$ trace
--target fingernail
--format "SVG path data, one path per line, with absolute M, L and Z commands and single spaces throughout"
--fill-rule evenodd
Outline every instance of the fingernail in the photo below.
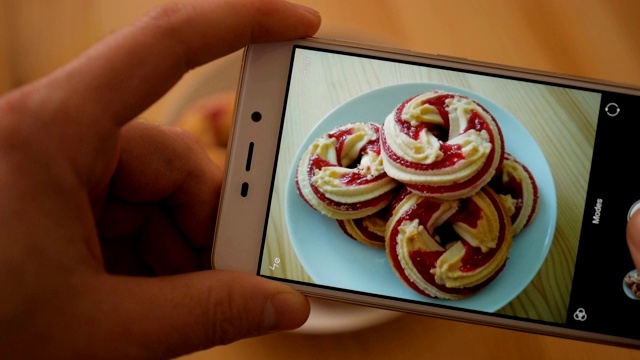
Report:
M 275 295 L 269 299 L 264 312 L 264 328 L 268 331 L 289 330 L 302 326 L 309 316 L 309 304 L 306 297 L 296 292 L 284 292 Z

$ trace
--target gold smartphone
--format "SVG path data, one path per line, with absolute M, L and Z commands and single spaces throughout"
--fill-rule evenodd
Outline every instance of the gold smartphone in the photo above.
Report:
M 633 164 L 640 125 L 635 107 L 640 105 L 640 90 L 629 86 L 342 41 L 311 38 L 284 43 L 252 45 L 245 50 L 232 136 L 212 255 L 213 268 L 241 271 L 284 282 L 309 295 L 364 305 L 622 346 L 640 347 L 640 331 L 634 326 L 640 319 L 640 283 L 625 239 L 625 227 L 640 195 Z

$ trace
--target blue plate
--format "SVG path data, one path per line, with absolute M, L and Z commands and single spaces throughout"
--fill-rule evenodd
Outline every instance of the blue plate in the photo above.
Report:
M 545 260 L 553 239 L 557 214 L 557 199 L 552 173 L 544 155 L 533 137 L 511 114 L 493 102 L 465 89 L 444 85 L 428 83 L 406 83 L 376 89 L 358 96 L 339 106 L 318 123 L 297 152 L 296 161 L 289 174 L 285 197 L 285 216 L 292 244 L 302 265 L 316 284 L 368 293 L 487 312 L 495 312 L 516 297 L 532 280 Z M 412 96 L 434 90 L 441 90 L 466 96 L 484 105 L 497 119 L 502 130 L 507 151 L 528 167 L 537 181 L 540 196 L 538 212 L 533 222 L 514 238 L 514 243 L 505 268 L 498 278 L 477 294 L 465 299 L 455 301 L 429 298 L 416 293 L 401 282 L 391 268 L 384 250 L 371 248 L 347 237 L 341 230 L 336 221 L 320 214 L 308 206 L 298 195 L 295 184 L 297 162 L 302 154 L 313 141 L 335 127 L 349 123 L 368 121 L 381 124 L 389 113 L 402 101 Z

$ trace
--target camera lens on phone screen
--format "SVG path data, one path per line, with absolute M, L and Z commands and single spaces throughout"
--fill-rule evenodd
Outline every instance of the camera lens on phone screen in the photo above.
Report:
M 255 122 L 257 122 L 261 121 L 262 117 L 261 113 L 256 111 L 251 114 L 251 120 Z

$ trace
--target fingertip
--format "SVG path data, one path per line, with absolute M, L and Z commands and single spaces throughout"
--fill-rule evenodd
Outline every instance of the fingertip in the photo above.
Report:
M 315 9 L 302 4 L 296 3 L 290 3 L 298 9 L 298 11 L 302 12 L 307 14 L 315 20 L 320 20 L 320 13 Z
M 627 238 L 631 238 L 633 239 L 637 238 L 640 233 L 640 212 L 635 210 L 629 218 L 627 225 Z
M 124 346 L 114 351 L 114 357 L 131 357 L 131 351 L 143 351 L 155 354 L 155 358 L 170 358 L 221 345 L 225 345 L 243 339 L 296 328 L 304 325 L 310 313 L 310 305 L 306 297 L 286 284 L 248 274 L 218 270 L 163 277 L 145 278 L 114 276 L 105 276 L 101 282 L 92 278 L 90 297 L 87 306 L 99 306 L 101 313 L 85 311 L 91 315 L 108 313 L 108 316 L 100 318 L 102 328 L 111 331 L 113 343 L 137 344 L 134 348 Z M 106 343 L 102 343 L 95 350 L 104 349 Z M 115 331 L 127 327 L 127 332 Z
M 280 0 L 264 1 L 246 0 L 244 5 L 241 1 L 234 4 L 243 9 L 249 9 L 244 19 L 246 25 L 243 29 L 244 35 L 241 31 L 238 35 L 244 44 L 257 43 L 264 43 L 291 40 L 313 36 L 317 32 L 320 27 L 321 19 L 319 14 L 316 10 L 300 4 Z
M 269 332 L 289 330 L 295 329 L 303 325 L 308 319 L 310 311 L 310 305 L 308 299 L 303 295 L 294 291 L 285 291 L 274 295 L 270 297 L 265 307 L 264 316 L 264 328 Z
M 319 12 L 315 9 L 301 4 L 296 3 L 292 3 L 296 10 L 308 19 L 309 27 L 309 32 L 307 36 L 311 36 L 315 34 L 319 28 L 321 23 L 321 16 Z

